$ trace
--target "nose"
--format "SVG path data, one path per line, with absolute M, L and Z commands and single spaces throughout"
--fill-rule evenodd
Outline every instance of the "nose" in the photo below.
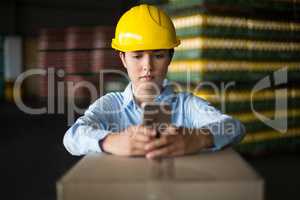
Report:
M 151 72 L 152 70 L 152 65 L 153 65 L 152 63 L 152 59 L 150 55 L 148 55 L 144 56 L 144 58 L 142 64 L 143 71 L 149 72 L 147 71 Z

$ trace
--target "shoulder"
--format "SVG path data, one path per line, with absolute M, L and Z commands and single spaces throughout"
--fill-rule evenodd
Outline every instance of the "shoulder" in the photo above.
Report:
M 216 108 L 213 106 L 206 100 L 205 99 L 188 92 L 183 92 L 179 93 L 180 104 L 183 108 L 183 112 L 188 113 L 201 113 L 214 112 L 218 112 Z
M 122 105 L 123 100 L 123 96 L 121 92 L 110 92 L 99 98 L 93 103 L 91 104 L 89 108 L 100 108 L 103 110 L 113 110 L 121 107 Z
M 187 92 L 186 91 L 182 92 L 178 92 L 177 95 L 180 100 L 185 104 L 194 104 L 209 105 L 209 102 L 202 98 L 191 93 L 192 92 Z

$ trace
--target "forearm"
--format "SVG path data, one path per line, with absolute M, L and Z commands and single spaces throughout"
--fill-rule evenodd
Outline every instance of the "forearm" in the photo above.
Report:
M 195 149 L 196 149 L 196 151 L 210 148 L 214 145 L 213 138 L 213 136 L 209 129 L 196 128 L 190 129 L 186 128 L 182 128 L 182 133 L 189 137 L 190 144 L 189 147 Z
M 101 150 L 99 147 L 99 141 L 103 139 L 109 132 L 106 130 L 101 129 L 97 127 L 95 127 L 88 123 L 84 122 L 80 119 L 72 126 L 71 126 L 65 134 L 63 141 L 65 147 L 71 155 L 82 155 L 86 154 L 90 152 L 101 152 Z

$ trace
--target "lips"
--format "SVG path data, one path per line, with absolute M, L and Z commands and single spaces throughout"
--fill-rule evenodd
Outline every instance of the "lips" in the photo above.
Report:
M 141 79 L 147 81 L 153 80 L 154 77 L 152 76 L 142 76 Z

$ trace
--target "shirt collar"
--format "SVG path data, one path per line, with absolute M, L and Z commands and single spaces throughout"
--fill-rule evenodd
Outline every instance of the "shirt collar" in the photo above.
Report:
M 174 91 L 170 80 L 164 79 L 163 83 L 163 87 L 161 93 L 157 96 L 156 96 L 154 101 L 156 102 L 160 102 L 163 101 L 168 103 L 172 103 L 171 102 L 174 96 Z M 133 92 L 132 83 L 131 80 L 123 92 L 124 102 L 123 100 L 123 105 L 126 106 L 133 102 L 134 104 Z

